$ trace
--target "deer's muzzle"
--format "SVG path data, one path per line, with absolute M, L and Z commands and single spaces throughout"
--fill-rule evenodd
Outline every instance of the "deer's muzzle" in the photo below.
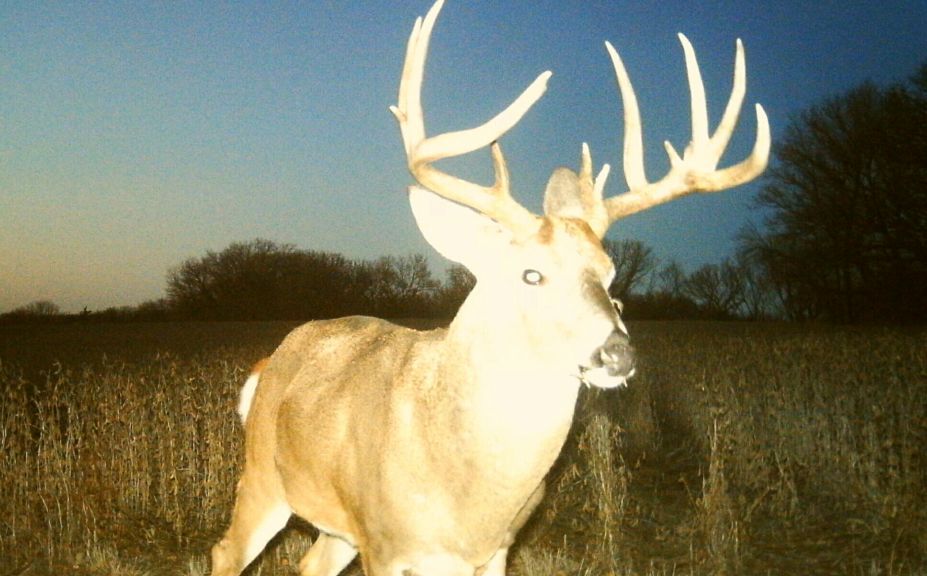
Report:
M 612 388 L 627 385 L 627 379 L 634 375 L 635 371 L 634 351 L 630 344 L 627 334 L 618 330 L 614 330 L 603 345 L 596 350 L 593 354 L 588 367 L 580 367 L 580 378 L 586 385 L 604 388 Z

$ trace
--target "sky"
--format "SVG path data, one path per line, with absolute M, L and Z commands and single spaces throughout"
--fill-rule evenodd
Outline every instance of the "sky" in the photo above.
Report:
M 430 0 L 267 2 L 4 1 L 0 7 L 0 313 L 43 298 L 70 312 L 136 304 L 164 296 L 167 270 L 190 258 L 258 237 L 367 260 L 383 255 L 427 254 L 439 276 L 444 262 L 418 235 L 404 192 L 410 183 L 397 125 L 388 109 L 395 101 L 406 41 L 415 17 L 428 11 Z M 669 168 L 661 141 L 669 140 L 681 151 L 689 139 L 688 87 L 677 31 L 688 35 L 699 57 L 713 123 L 718 121 L 730 91 L 735 38 L 744 39 L 748 90 L 740 125 L 720 166 L 736 163 L 748 154 L 757 130 L 753 102 L 761 102 L 770 117 L 774 146 L 791 119 L 806 108 L 868 81 L 883 85 L 907 79 L 927 57 L 927 1 L 625 2 L 610 0 L 447 0 L 433 35 L 423 94 L 428 134 L 476 126 L 504 108 L 542 70 L 554 71 L 546 95 L 503 140 L 517 200 L 539 213 L 546 179 L 557 166 L 577 167 L 582 142 L 589 142 L 595 166 L 613 165 L 606 195 L 623 193 L 621 103 L 603 42 L 609 39 L 623 56 L 641 105 L 648 176 L 656 180 Z M 763 181 L 719 194 L 684 198 L 614 223 L 608 237 L 644 241 L 664 263 L 674 259 L 690 270 L 732 255 L 738 230 L 763 216 L 751 202 Z M 448 171 L 486 184 L 492 180 L 488 151 L 443 164 Z

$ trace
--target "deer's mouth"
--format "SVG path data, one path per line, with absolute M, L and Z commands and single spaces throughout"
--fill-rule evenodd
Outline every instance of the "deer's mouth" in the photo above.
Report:
M 608 339 L 604 345 L 597 349 L 590 359 L 589 366 L 579 366 L 579 378 L 584 384 L 601 388 L 613 388 L 627 385 L 627 380 L 635 374 L 636 368 L 633 348 L 629 344 L 626 335 L 616 332 Z
M 605 366 L 594 368 L 579 366 L 579 378 L 582 383 L 589 387 L 594 387 L 607 389 L 627 386 L 627 380 L 635 374 L 635 370 L 633 367 L 628 373 L 620 373 L 609 367 Z

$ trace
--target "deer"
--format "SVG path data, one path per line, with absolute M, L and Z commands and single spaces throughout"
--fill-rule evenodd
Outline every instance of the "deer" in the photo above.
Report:
M 212 550 L 212 575 L 238 575 L 294 514 L 312 524 L 320 533 L 298 565 L 302 576 L 335 576 L 358 556 L 368 576 L 505 574 L 508 548 L 544 495 L 545 478 L 566 440 L 581 387 L 617 388 L 635 373 L 635 356 L 619 304 L 607 293 L 615 268 L 600 243 L 612 222 L 690 193 L 712 193 L 750 182 L 766 168 L 770 148 L 769 121 L 757 103 L 757 135 L 751 154 L 739 163 L 721 170 L 717 166 L 736 125 L 745 92 L 744 50 L 737 40 L 732 93 L 716 131 L 709 135 L 705 93 L 692 44 L 681 34 L 691 95 L 692 139 L 681 156 L 666 142 L 671 167 L 659 181 L 648 181 L 644 169 L 641 122 L 634 90 L 618 53 L 606 42 L 623 104 L 625 192 L 604 199 L 607 164 L 594 176 L 589 146 L 582 144 L 579 171 L 558 167 L 546 186 L 542 214 L 535 214 L 514 199 L 499 139 L 517 124 L 545 91 L 552 72 L 542 72 L 503 112 L 474 128 L 426 137 L 421 95 L 428 44 L 444 0 L 438 0 L 423 19 L 418 17 L 409 38 L 394 115 L 399 125 L 409 171 L 419 185 L 409 187 L 408 200 L 422 236 L 443 256 L 468 268 L 477 280 L 449 326 L 424 332 L 372 318 L 359 316 L 309 322 L 293 330 L 270 357 L 257 365 L 244 386 L 239 410 L 245 429 L 244 463 L 229 528 Z M 488 147 L 496 179 L 490 187 L 461 179 L 435 166 L 436 162 Z

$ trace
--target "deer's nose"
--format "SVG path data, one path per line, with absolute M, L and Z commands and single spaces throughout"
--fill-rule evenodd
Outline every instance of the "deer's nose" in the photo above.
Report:
M 607 369 L 610 376 L 629 377 L 633 375 L 635 367 L 634 351 L 630 344 L 627 334 L 616 329 L 610 335 L 605 342 L 598 350 L 594 359 L 596 364 Z

